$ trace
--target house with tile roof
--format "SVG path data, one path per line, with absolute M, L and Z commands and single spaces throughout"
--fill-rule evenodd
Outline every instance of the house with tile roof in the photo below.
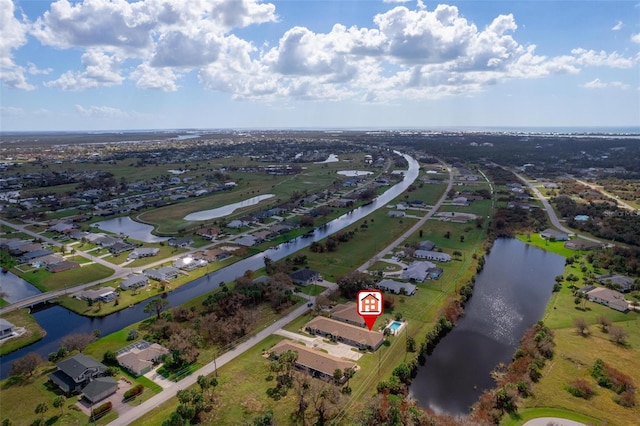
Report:
M 312 335 L 320 335 L 328 338 L 331 340 L 344 343 L 359 348 L 357 349 L 375 351 L 381 346 L 384 340 L 383 334 L 379 332 L 373 331 L 321 316 L 317 316 L 305 325 L 305 329 Z

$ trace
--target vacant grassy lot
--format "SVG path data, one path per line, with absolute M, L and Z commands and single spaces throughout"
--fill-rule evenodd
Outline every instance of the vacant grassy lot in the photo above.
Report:
M 85 265 L 78 268 L 56 273 L 49 273 L 46 269 L 42 268 L 29 272 L 23 273 L 15 268 L 11 271 L 21 277 L 43 292 L 57 290 L 106 278 L 113 274 L 113 270 L 102 265 L 94 263 L 94 264 Z
M 10 322 L 16 326 L 16 328 L 24 327 L 27 331 L 21 336 L 8 339 L 4 339 L 0 341 L 0 356 L 16 350 L 42 339 L 45 335 L 45 331 L 40 326 L 35 319 L 29 313 L 27 309 L 18 309 L 4 315 L 1 317 Z

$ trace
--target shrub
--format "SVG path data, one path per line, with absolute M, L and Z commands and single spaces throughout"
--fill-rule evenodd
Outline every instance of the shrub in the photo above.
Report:
M 140 384 L 137 385 L 131 388 L 124 393 L 123 398 L 126 399 L 132 398 L 142 393 L 144 389 L 144 386 Z
M 567 387 L 567 391 L 572 395 L 576 397 L 587 399 L 591 398 L 594 394 L 594 390 L 586 380 L 580 379 L 574 381 Z
M 95 418 L 100 417 L 104 415 L 112 409 L 112 403 L 109 401 L 105 403 L 92 410 L 91 415 L 92 418 Z
M 127 341 L 131 341 L 136 339 L 138 337 L 138 333 L 137 330 L 133 330 L 133 329 L 129 331 L 127 337 Z

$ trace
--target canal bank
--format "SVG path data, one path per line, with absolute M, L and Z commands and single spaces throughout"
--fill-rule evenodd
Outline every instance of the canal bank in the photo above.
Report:
M 484 269 L 477 276 L 473 296 L 467 304 L 464 315 L 453 330 L 441 340 L 430 355 L 426 357 L 425 365 L 419 368 L 410 388 L 410 396 L 418 401 L 419 405 L 443 414 L 464 415 L 484 390 L 494 386 L 490 373 L 500 363 L 509 363 L 521 337 L 526 329 L 542 318 L 553 288 L 555 276 L 562 273 L 564 266 L 564 258 L 513 239 L 498 239 L 486 259 Z

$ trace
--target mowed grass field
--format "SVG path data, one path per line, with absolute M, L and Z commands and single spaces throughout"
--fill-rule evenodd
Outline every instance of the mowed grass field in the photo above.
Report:
M 100 264 L 94 263 L 93 264 L 83 265 L 79 268 L 69 270 L 56 273 L 52 273 L 43 268 L 38 269 L 30 272 L 22 272 L 13 268 L 12 272 L 24 279 L 43 292 L 57 290 L 106 278 L 112 275 L 114 271 Z
M 180 203 L 147 211 L 138 215 L 135 219 L 155 226 L 157 233 L 172 234 L 182 230 L 196 228 L 205 221 L 187 221 L 183 218 L 190 213 L 222 207 L 229 204 L 240 202 L 259 195 L 274 194 L 271 198 L 263 200 L 259 204 L 238 209 L 224 218 L 226 220 L 241 216 L 249 212 L 268 208 L 287 200 L 294 192 L 311 194 L 326 188 L 335 182 L 348 179 L 335 173 L 340 170 L 345 170 L 355 166 L 348 163 L 337 162 L 322 164 L 302 164 L 303 170 L 300 174 L 288 176 L 279 176 L 263 174 L 231 172 L 230 176 L 238 185 L 232 190 L 219 192 Z M 371 169 L 375 173 L 381 171 Z M 214 219 L 205 222 L 212 223 Z

